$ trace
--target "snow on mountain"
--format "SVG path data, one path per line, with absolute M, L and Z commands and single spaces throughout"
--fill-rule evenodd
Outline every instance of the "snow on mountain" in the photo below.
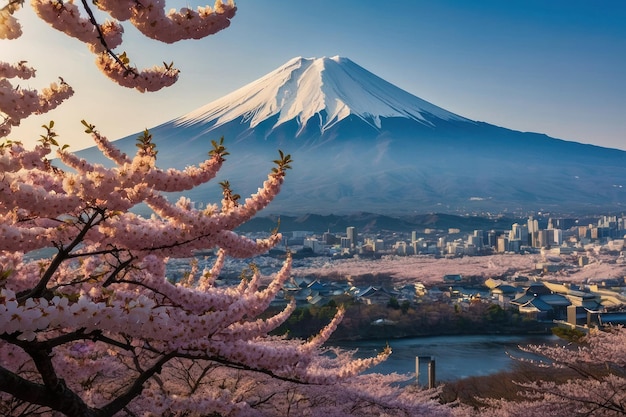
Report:
M 271 167 L 279 149 L 292 155 L 294 162 L 279 196 L 265 212 L 284 214 L 341 214 L 365 211 L 386 214 L 437 212 L 571 211 L 586 212 L 621 211 L 626 205 L 626 152 L 552 138 L 538 133 L 525 133 L 470 120 L 429 103 L 389 83 L 346 58 L 302 58 L 298 57 L 255 81 L 190 113 L 150 129 L 159 152 L 157 163 L 162 168 L 183 168 L 204 159 L 212 141 L 223 136 L 230 155 L 215 181 L 185 194 L 196 202 L 213 202 L 221 200 L 219 181 L 228 180 L 236 192 L 244 196 L 255 192 Z M 124 152 L 134 153 L 137 133 L 116 142 Z M 98 151 L 94 148 L 80 153 L 91 161 L 98 161 Z
M 450 121 L 470 121 L 419 98 L 399 88 L 368 71 L 346 58 L 336 56 L 329 58 L 295 58 L 263 77 L 174 121 L 177 126 L 183 127 L 199 123 L 209 123 L 210 131 L 240 118 L 251 129 L 274 116 L 278 116 L 273 129 L 295 119 L 299 127 L 297 137 L 311 119 L 317 120 L 322 134 L 350 115 L 356 116 L 377 129 L 381 129 L 381 118 L 397 117 L 410 119 L 429 126 L 433 126 L 432 117 Z

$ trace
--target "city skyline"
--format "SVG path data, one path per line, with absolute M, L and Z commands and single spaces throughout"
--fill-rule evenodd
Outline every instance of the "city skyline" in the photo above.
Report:
M 32 145 L 42 132 L 40 126 L 54 119 L 63 144 L 68 142 L 74 151 L 91 145 L 80 124 L 80 119 L 86 119 L 113 140 L 157 125 L 219 98 L 252 81 L 294 57 L 344 56 L 366 67 L 402 89 L 464 117 L 517 130 L 543 133 L 556 138 L 626 150 L 623 132 L 626 128 L 623 112 L 626 107 L 626 83 L 622 76 L 626 67 L 626 29 L 622 23 L 626 15 L 626 5 L 616 1 L 603 2 L 602 7 L 586 2 L 553 1 L 475 2 L 443 1 L 435 3 L 422 1 L 398 1 L 389 8 L 376 3 L 319 1 L 276 6 L 240 0 L 237 13 L 229 29 L 203 40 L 162 45 L 139 37 L 133 28 L 126 26 L 126 42 L 122 47 L 139 67 L 173 61 L 181 70 L 181 80 L 174 86 L 157 93 L 143 94 L 114 85 L 98 72 L 86 47 L 38 21 L 28 6 L 16 15 L 25 28 L 23 38 L 16 41 L 2 41 L 3 60 L 11 62 L 24 59 L 37 69 L 37 79 L 19 83 L 24 87 L 41 89 L 60 75 L 77 90 L 76 95 L 58 109 L 48 114 L 26 120 L 10 137 Z M 191 0 L 187 5 L 193 7 L 206 4 Z M 168 2 L 168 7 L 181 7 L 175 2 Z

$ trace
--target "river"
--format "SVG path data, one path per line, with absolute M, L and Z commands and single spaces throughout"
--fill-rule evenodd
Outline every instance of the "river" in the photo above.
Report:
M 373 368 L 368 372 L 386 373 L 408 373 L 415 374 L 416 356 L 422 357 L 420 368 L 419 384 L 426 384 L 427 378 L 427 364 L 426 357 L 432 357 L 435 361 L 437 382 L 451 381 L 471 376 L 483 376 L 511 369 L 514 361 L 509 355 L 518 356 L 524 356 L 523 352 L 519 350 L 518 345 L 539 344 L 554 344 L 561 340 L 557 337 L 549 335 L 464 335 L 462 336 L 449 336 L 421 337 L 392 340 L 388 342 L 393 352 L 388 360 Z M 347 349 L 358 349 L 357 357 L 365 357 L 372 356 L 383 349 L 387 342 L 379 340 L 367 341 L 343 342 L 334 344 Z

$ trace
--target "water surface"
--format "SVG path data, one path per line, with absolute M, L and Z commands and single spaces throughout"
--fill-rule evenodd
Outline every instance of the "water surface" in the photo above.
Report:
M 451 381 L 471 376 L 483 376 L 511 369 L 515 361 L 508 355 L 519 356 L 525 355 L 519 349 L 519 345 L 538 344 L 554 344 L 562 340 L 555 336 L 548 335 L 464 335 L 462 336 L 448 336 L 422 337 L 392 340 L 388 342 L 393 352 L 388 360 L 371 369 L 370 372 L 387 373 L 408 373 L 415 374 L 416 366 L 416 356 L 421 357 L 420 374 L 420 384 L 426 383 L 428 357 L 435 359 L 436 377 L 437 382 Z M 387 342 L 379 340 L 372 341 L 342 342 L 334 345 L 349 349 L 358 349 L 357 357 L 366 357 L 374 355 L 385 347 Z

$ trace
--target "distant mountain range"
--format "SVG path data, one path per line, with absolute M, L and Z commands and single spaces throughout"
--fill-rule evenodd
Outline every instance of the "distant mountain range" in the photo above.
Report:
M 217 182 L 228 178 L 235 192 L 244 196 L 256 191 L 271 168 L 278 149 L 291 154 L 294 162 L 281 194 L 265 212 L 291 215 L 369 212 L 390 215 L 436 212 L 442 213 L 545 211 L 568 213 L 621 212 L 626 205 L 626 152 L 552 138 L 542 134 L 519 132 L 462 117 L 427 102 L 389 83 L 346 58 L 295 58 L 263 77 L 190 113 L 150 129 L 159 152 L 157 162 L 160 167 L 181 167 L 199 162 L 210 148 L 210 141 L 224 136 L 230 154 L 218 180 L 186 195 L 196 201 L 219 201 L 222 192 Z M 134 153 L 136 133 L 116 142 L 124 151 Z M 98 158 L 94 148 L 82 152 L 90 161 Z
M 268 232 L 275 229 L 278 224 L 280 232 L 307 231 L 320 234 L 326 231 L 337 234 L 346 232 L 346 227 L 356 227 L 359 233 L 397 232 L 408 233 L 415 231 L 423 234 L 427 228 L 435 232 L 449 233 L 450 229 L 458 229 L 459 233 L 464 234 L 471 233 L 475 230 L 482 230 L 509 231 L 514 223 L 525 224 L 529 218 L 500 215 L 489 217 L 485 216 L 467 215 L 462 216 L 444 213 L 429 213 L 392 216 L 363 212 L 357 212 L 349 214 L 341 215 L 332 214 L 328 215 L 308 214 L 297 216 L 275 215 L 258 215 L 238 228 L 238 232 Z M 551 216 L 562 221 L 566 229 L 568 224 L 581 225 L 597 224 L 601 215 L 567 218 Z M 535 217 L 541 229 L 548 228 L 549 217 Z
M 457 229 L 463 233 L 470 233 L 474 230 L 509 230 L 514 222 L 526 222 L 526 219 L 516 219 L 504 217 L 489 218 L 474 216 L 461 216 L 437 213 L 409 215 L 398 217 L 388 216 L 372 213 L 361 212 L 343 215 L 326 215 L 308 214 L 297 216 L 272 215 L 255 217 L 238 228 L 238 232 L 254 232 L 271 231 L 279 224 L 280 232 L 308 231 L 320 234 L 326 231 L 333 233 L 345 233 L 347 227 L 356 227 L 359 233 L 392 232 L 408 233 L 415 231 L 422 233 L 427 229 L 446 232 L 450 229 Z

